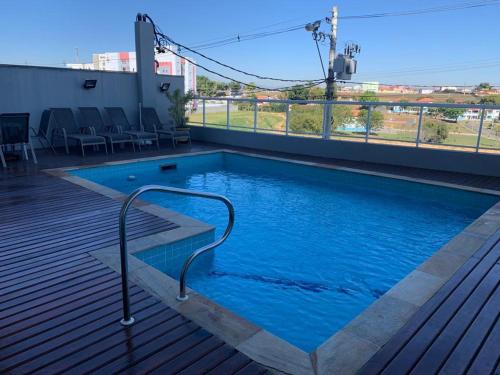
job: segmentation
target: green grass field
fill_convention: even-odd
[[[257,117],[257,125],[259,129],[280,130],[284,130],[285,121],[285,117],[284,113],[258,112]],[[232,111],[230,114],[230,126],[234,127],[253,128],[254,116],[254,111]],[[206,113],[206,121],[207,125],[226,126],[227,122],[226,112],[215,112],[213,113]],[[202,114],[199,113],[189,115],[189,122],[202,123]]]

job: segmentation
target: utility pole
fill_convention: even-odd
[[[327,85],[326,90],[326,94],[327,100],[336,100],[336,92],[334,70],[334,64],[336,51],[337,31],[337,25],[338,11],[337,6],[332,7],[331,30],[330,44],[329,57],[329,63]]]
[[[326,89],[326,99],[329,101],[338,99],[337,98],[335,82],[335,78],[334,65],[336,52],[337,30],[338,9],[337,6],[333,6],[332,10],[330,44],[328,73]],[[332,109],[332,105],[325,105],[325,117],[323,133],[325,138],[329,138],[333,122]]]
[[[337,30],[338,14],[338,10],[337,6],[332,6],[332,18],[326,17],[325,21],[331,25],[331,33],[328,34],[317,30],[321,27],[321,20],[316,20],[305,25],[305,30],[311,32],[317,48],[324,75],[325,73],[322,57],[318,45],[318,41],[325,41],[328,36],[330,40],[328,75],[326,78],[326,90],[325,94],[327,101],[333,101],[337,100],[337,95],[335,81],[337,79],[342,81],[351,79],[352,74],[356,74],[357,61],[353,58],[361,51],[360,46],[356,43],[350,43],[345,45],[344,54],[336,55]],[[323,121],[323,138],[329,139],[333,125],[333,104],[327,104],[324,106]]]

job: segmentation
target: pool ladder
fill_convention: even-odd
[[[189,268],[195,259],[202,254],[214,249],[223,243],[229,235],[234,225],[234,208],[230,200],[224,196],[216,194],[164,186],[158,185],[145,185],[132,192],[123,203],[119,217],[120,260],[121,264],[122,298],[123,302],[123,317],[121,324],[127,326],[134,323],[134,319],[131,315],[130,308],[130,302],[128,280],[128,259],[126,233],[126,216],[129,208],[137,197],[147,192],[165,192],[188,196],[205,198],[220,201],[224,203],[228,209],[229,217],[228,223],[222,236],[213,242],[200,248],[192,253],[185,262],[181,271],[179,282],[179,294],[176,300],[185,301],[189,298],[186,293],[186,279]]]

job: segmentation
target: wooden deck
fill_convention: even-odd
[[[124,372],[130,373],[193,374],[205,373],[222,374],[258,374],[266,371],[231,347],[135,286],[131,288],[132,311],[137,320],[136,324],[126,329],[118,323],[121,316],[121,287],[119,275],[89,255],[91,251],[118,243],[117,220],[120,203],[57,178],[41,175],[21,177],[4,178],[0,185],[0,373],[25,374],[30,373],[53,374],[63,372],[74,374],[84,373],[105,374]],[[129,214],[129,239],[175,228],[176,225],[133,209]]]
[[[500,359],[500,289],[498,288],[500,279],[500,230],[455,273],[455,274],[367,364],[360,373],[368,375],[377,374],[466,374],[498,374]]]
[[[37,373],[43,374],[70,373],[108,374],[112,373],[259,374],[267,371],[228,345],[135,286],[131,288],[132,312],[139,322],[127,329],[118,323],[121,313],[120,276],[87,253],[118,243],[117,220],[120,203],[83,188],[39,172],[39,168],[102,162],[105,157],[91,154],[85,161],[78,156],[42,156],[39,167],[21,163],[8,171],[0,172],[0,373],[16,374]],[[499,232],[463,266],[387,345],[372,358],[362,370],[362,374],[397,374],[464,373],[483,374],[498,373],[500,356],[499,290],[500,271],[499,259],[500,253]],[[489,189],[500,190],[500,179],[496,178],[331,160],[307,159],[346,166]],[[133,209],[129,213],[129,239],[175,228],[174,224]],[[117,160],[139,156],[131,153],[118,153],[105,160]],[[194,145],[195,150],[213,149],[213,146]],[[157,151],[145,152],[141,156],[157,156]]]

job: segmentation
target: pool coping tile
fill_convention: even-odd
[[[475,256],[483,244],[500,229],[500,205],[499,201],[383,295],[311,353],[307,353],[187,287],[189,298],[186,302],[176,301],[179,282],[133,256],[129,257],[129,279],[205,329],[219,337],[243,353],[277,373],[306,374],[322,375],[335,373],[354,374],[412,317],[414,313],[434,295],[468,259]],[[212,226],[179,213],[144,201],[139,201],[134,206],[138,209],[177,224],[179,228],[129,241],[128,249],[131,254],[214,230]],[[457,185],[335,166],[221,149],[211,151],[162,156],[99,164],[83,168],[206,154],[224,152],[282,161],[298,164],[379,176],[447,187],[500,196],[500,192],[461,186]],[[44,170],[49,173],[118,201],[123,201],[127,195],[117,191],[67,173],[67,171],[83,167]],[[119,244],[89,253],[120,274]]]

